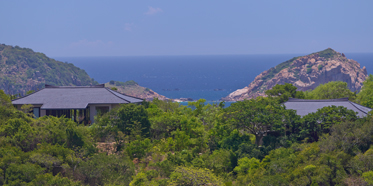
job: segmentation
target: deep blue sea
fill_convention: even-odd
[[[226,96],[237,89],[243,88],[253,81],[255,77],[263,71],[268,69],[296,56],[301,56],[307,54],[273,54],[269,55],[217,55],[195,56],[134,56],[112,57],[54,57],[59,61],[71,63],[80,68],[85,70],[90,76],[100,83],[105,83],[111,80],[122,81],[134,80],[141,86],[147,87],[155,91],[160,94],[170,98],[189,98],[198,99],[203,98],[209,101],[215,101]],[[366,66],[368,73],[373,73],[373,53],[345,53],[346,57],[355,60],[361,64],[361,67]]]

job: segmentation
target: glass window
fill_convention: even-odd
[[[40,114],[40,108],[38,107],[37,107],[33,108],[34,119],[35,118],[39,118]]]

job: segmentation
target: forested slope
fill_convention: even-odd
[[[267,96],[234,103],[226,109],[223,104],[218,105],[205,105],[203,100],[192,102],[186,107],[170,101],[154,100],[140,105],[126,104],[94,119],[96,123],[91,126],[79,125],[68,119],[47,116],[36,119],[27,116],[28,110],[18,111],[11,104],[8,96],[0,90],[0,185],[117,185],[141,186],[146,185],[224,185],[228,186],[235,185],[298,185],[302,186],[317,185],[373,185],[373,179],[373,118],[371,114],[364,118],[357,118],[355,113],[343,107],[326,107],[301,118],[292,110],[286,110],[281,103],[290,97],[320,99],[328,98],[348,97],[367,106],[371,102],[373,75],[364,84],[363,90],[357,95],[349,90],[346,82],[332,82],[321,86],[310,92],[296,91],[296,87],[290,84],[276,85],[271,91],[267,91]]]
[[[98,83],[91,78],[90,78],[86,72],[70,63],[66,63],[54,60],[48,57],[43,53],[35,52],[31,49],[15,46],[15,47],[3,44],[0,44],[0,89],[4,90],[8,94],[25,94],[26,91],[40,89],[46,84],[62,86],[85,85],[93,85]]]

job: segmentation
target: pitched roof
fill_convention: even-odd
[[[318,100],[311,100],[301,99],[289,98],[289,100],[288,101],[284,103],[286,109],[291,109],[296,110],[298,115],[303,116],[313,112],[317,112],[317,109],[321,109],[321,108],[334,105],[335,106],[342,106],[357,113],[358,118],[359,117],[365,117],[368,113],[368,112],[372,110],[371,108],[365,107],[356,103],[352,102],[347,98],[334,99]]]
[[[31,104],[42,104],[41,109],[82,109],[86,108],[90,104],[115,104],[134,103],[138,103],[143,101],[142,99],[129,96],[116,92],[108,88],[105,88],[103,83],[102,85],[88,86],[57,86],[45,85],[45,88],[33,93],[23,97],[13,100],[12,104],[16,105]]]

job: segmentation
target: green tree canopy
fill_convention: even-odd
[[[262,145],[262,139],[264,135],[271,131],[279,131],[284,129],[284,125],[282,125],[283,116],[286,111],[284,106],[280,104],[275,100],[270,98],[257,97],[259,98],[236,102],[226,109],[226,116],[229,122],[239,129],[243,129],[248,132],[256,136],[256,145]]]
[[[373,76],[371,73],[368,78],[363,82],[363,86],[361,90],[357,95],[357,101],[361,104],[367,107],[372,108],[373,106]]]
[[[356,99],[356,93],[351,91],[348,87],[346,82],[338,81],[332,81],[325,84],[321,84],[313,90],[309,92],[306,92],[305,99],[336,99],[346,97],[348,97],[350,101],[352,101]]]
[[[149,136],[150,127],[150,123],[148,117],[148,113],[143,105],[129,104],[122,104],[119,108],[115,108],[101,116],[97,117],[93,126],[95,134],[100,137],[113,136],[118,142],[123,141],[122,137],[125,136],[130,137],[135,140],[136,136],[145,137]]]
[[[308,138],[309,142],[317,141],[322,134],[326,133],[330,133],[330,130],[333,125],[338,124],[345,121],[354,121],[358,119],[355,112],[344,107],[340,106],[339,107],[333,106],[329,106],[320,109],[315,113],[311,113],[307,115],[302,118],[301,126],[297,128],[300,139]]]
[[[267,96],[271,96],[276,97],[279,101],[281,103],[285,102],[290,98],[297,98],[301,99],[305,98],[304,93],[301,91],[296,91],[297,89],[298,88],[289,83],[286,83],[283,85],[278,84],[273,87],[272,88],[272,89],[266,91],[265,93]]]
[[[223,186],[223,182],[217,177],[208,169],[201,169],[190,167],[177,167],[173,173],[171,174],[170,179],[168,183],[171,186],[175,186],[184,185],[189,186],[206,185],[219,186]]]

